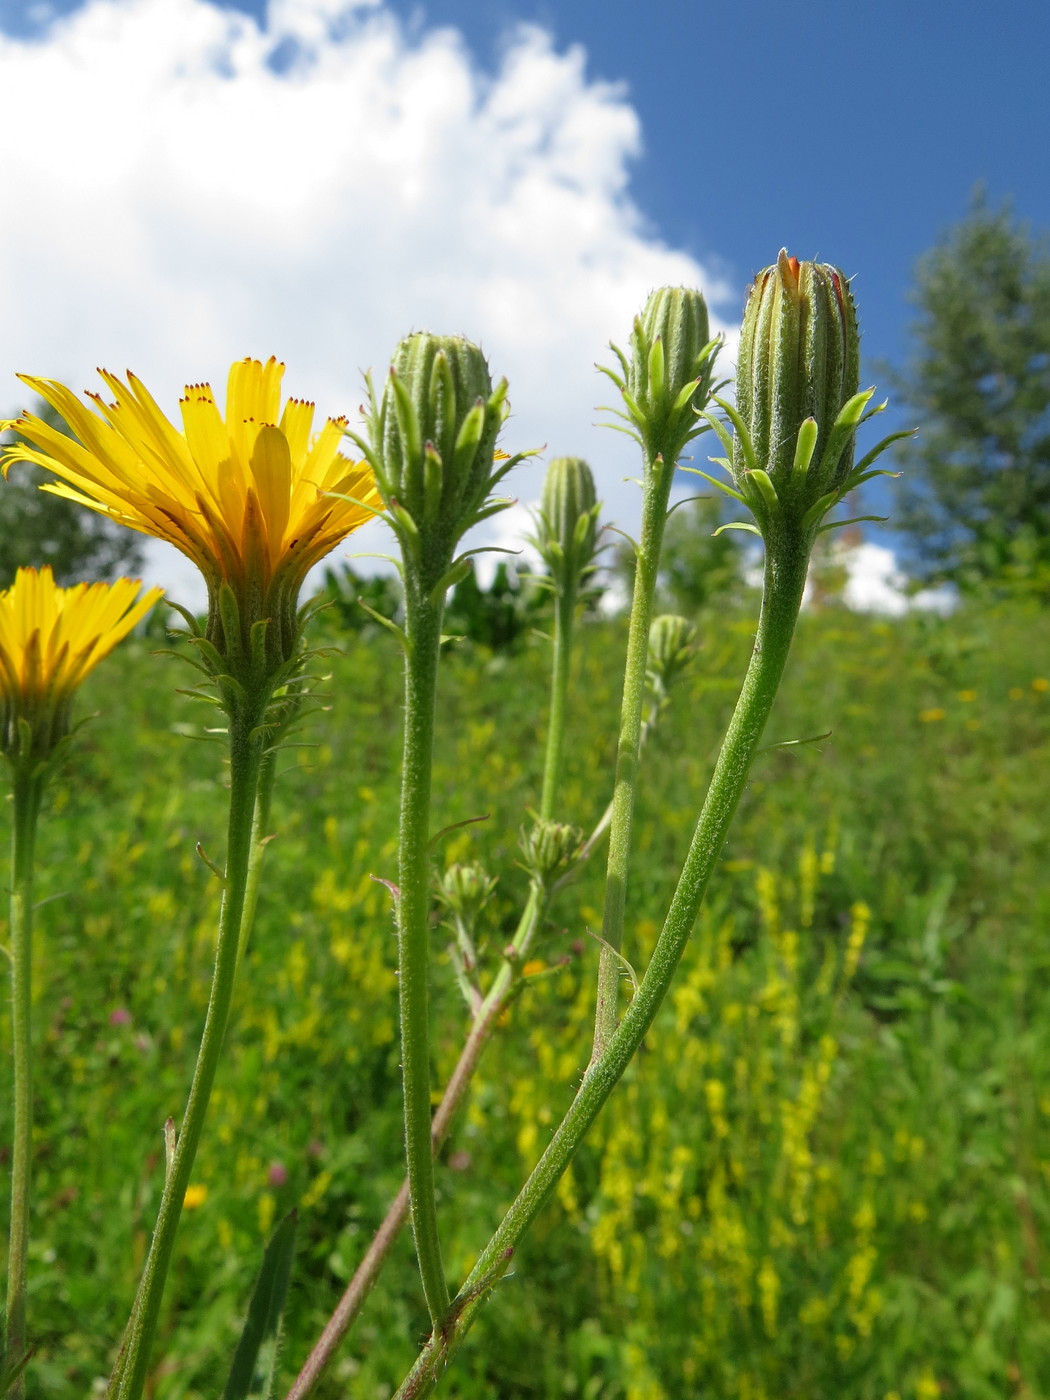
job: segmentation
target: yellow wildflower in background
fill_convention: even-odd
[[[203,1184],[191,1184],[185,1189],[183,1205],[186,1210],[192,1210],[197,1209],[205,1203],[208,1195],[208,1187]]]
[[[163,594],[157,587],[140,596],[141,583],[124,578],[112,583],[79,584],[67,589],[56,585],[50,567],[19,569],[12,587],[0,594],[0,746],[10,759],[20,754],[37,759],[47,756],[68,730],[73,694],[90,671],[123,639]]]
[[[265,364],[249,358],[235,363],[229,372],[224,420],[208,383],[188,385],[180,402],[182,432],[167,420],[143,384],[129,370],[126,383],[108,371],[99,372],[114,401],[92,393],[93,411],[59,382],[23,375],[23,382],[62,415],[78,442],[29,412],[6,425],[28,440],[8,446],[1,457],[4,471],[15,461],[34,462],[62,479],[42,489],[92,508],[137,531],[171,543],[197,565],[207,582],[211,607],[208,635],[225,655],[218,600],[224,583],[233,592],[245,645],[253,622],[268,618],[267,647],[279,659],[288,660],[298,639],[296,612],[299,589],[310,567],[381,508],[370,468],[339,453],[347,420],[329,418],[318,435],[313,433],[314,404],[296,399],[280,402],[284,365],[271,357]]]

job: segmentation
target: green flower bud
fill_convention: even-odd
[[[738,359],[737,407],[748,426],[756,458],[774,481],[791,475],[799,430],[806,419],[813,418],[817,425],[815,457],[818,461],[840,411],[859,389],[859,334],[855,308],[845,275],[832,265],[799,261],[782,250],[775,265],[760,273],[751,289],[744,315]],[[836,478],[846,479],[852,465],[852,439],[843,446],[833,467]]]
[[[651,461],[658,456],[673,467],[686,444],[707,426],[697,418],[710,396],[712,371],[721,338],[711,338],[706,304],[700,291],[681,287],[660,289],[651,294],[641,314],[635,320],[631,339],[629,360],[614,345],[623,373],[605,370],[621,390],[627,411],[623,415]]]
[[[438,882],[437,891],[438,899],[455,919],[460,919],[471,931],[497,884],[496,878],[490,876],[479,863],[463,864],[455,863],[446,870]]]
[[[653,620],[650,630],[647,675],[651,689],[659,695],[666,694],[689,666],[698,649],[696,625],[680,615],[662,615]]]
[[[873,391],[859,393],[859,333],[855,308],[845,274],[831,265],[797,260],[782,250],[776,264],[757,275],[745,309],[738,357],[736,417],[737,441],[732,454],[732,468],[737,488],[751,506],[763,530],[775,520],[813,526],[847,486],[852,474],[855,432]]]
[[[535,818],[531,830],[521,829],[520,846],[525,867],[547,889],[578,860],[583,844],[583,833],[578,828],[541,818]]]
[[[587,463],[579,458],[564,457],[552,460],[546,473],[536,532],[532,541],[549,569],[558,592],[563,594],[577,586],[584,576],[593,571],[598,532],[597,521],[599,510],[593,476]]]
[[[366,413],[369,441],[359,441],[373,470],[391,522],[406,547],[406,559],[422,567],[428,586],[434,586],[450,565],[456,545],[467,529],[506,503],[487,502],[490,490],[521,457],[494,462],[497,436],[508,412],[506,379],[493,386],[487,362],[480,348],[464,338],[419,332],[404,339],[397,348],[381,398],[377,401],[369,381],[370,406]]]
[[[758,523],[733,522],[734,526],[758,532],[775,552],[783,547],[808,554],[819,532],[855,522],[841,519],[823,524],[824,517],[852,490],[877,475],[895,475],[871,465],[893,443],[912,434],[906,430],[887,435],[854,466],[854,444],[857,428],[887,407],[885,403],[869,407],[875,389],[859,391],[859,336],[856,313],[847,278],[832,265],[797,261],[782,249],[777,262],[756,277],[745,310],[738,357],[737,405],[714,396],[735,431],[708,412],[704,415],[719,437],[728,455],[712,459],[732,474],[735,490],[711,477],[706,478],[749,507]]]

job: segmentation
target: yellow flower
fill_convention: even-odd
[[[284,366],[271,357],[265,364],[249,358],[233,364],[228,376],[225,421],[208,383],[187,386],[180,402],[182,432],[168,421],[142,383],[129,370],[126,383],[106,370],[99,372],[114,401],[92,393],[93,412],[58,382],[22,375],[23,382],[59,412],[79,440],[72,439],[29,412],[6,425],[30,441],[12,444],[2,455],[3,470],[20,460],[37,463],[62,479],[42,488],[108,515],[134,529],[171,543],[196,564],[208,584],[210,603],[208,636],[224,657],[234,639],[225,635],[232,620],[219,614],[223,587],[227,584],[237,605],[241,644],[248,648],[252,624],[267,621],[266,650],[272,663],[286,661],[295,653],[299,632],[296,610],[299,590],[310,567],[381,508],[370,469],[338,452],[347,420],[330,419],[313,435],[314,404],[290,398],[281,410],[280,395]]]
[[[205,1202],[208,1195],[208,1187],[204,1184],[189,1184],[185,1190],[183,1202],[184,1209],[189,1210],[199,1209]]]
[[[113,583],[82,583],[67,589],[56,586],[50,567],[19,569],[12,587],[0,594],[0,745],[9,757],[43,758],[68,731],[72,696],[89,671],[111,651],[162,596],[162,589],[153,588],[139,598],[140,582],[122,578]]]
[[[942,721],[945,717],[946,711],[940,707],[927,709],[919,712],[919,720],[924,723],[930,723]]]

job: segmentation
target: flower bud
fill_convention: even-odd
[[[525,868],[547,889],[562,875],[568,871],[579,857],[583,843],[583,834],[578,828],[542,818],[535,818],[531,830],[522,829],[520,836],[520,848],[523,855]]]
[[[652,293],[640,315],[635,320],[631,339],[629,360],[617,350],[624,375],[606,371],[620,389],[628,412],[622,415],[639,437],[651,461],[660,455],[672,468],[687,442],[704,430],[705,424],[697,418],[708,402],[715,358],[721,338],[711,338],[706,304],[699,290],[663,287]]]
[[[599,509],[593,476],[587,463],[579,458],[564,457],[552,460],[546,474],[534,543],[547,566],[559,592],[563,594],[574,589],[585,575],[592,571],[598,534],[597,519]]]
[[[846,276],[832,265],[797,260],[782,250],[776,264],[760,273],[753,284],[745,310],[738,356],[736,408],[748,431],[755,467],[769,478],[784,509],[802,515],[816,500],[845,483],[852,469],[854,432],[867,399],[858,405],[859,337],[856,313]],[[736,459],[737,486],[749,495],[740,458]],[[840,413],[851,404],[857,408],[847,424],[840,424]]]
[[[489,367],[480,349],[462,336],[438,336],[421,332],[406,337],[397,348],[380,402],[370,411],[368,455],[395,526],[418,542],[418,552],[440,569],[447,568],[459,537],[485,513],[482,509],[490,489],[510,466],[493,467],[496,438],[508,411],[505,379],[493,388]]]
[[[473,929],[478,917],[491,895],[497,883],[496,877],[491,877],[479,863],[461,864],[456,862],[444,872],[438,884],[437,897],[455,919],[461,920],[468,929]]]
[[[697,630],[695,624],[680,615],[662,615],[654,619],[650,629],[647,674],[651,689],[665,695],[688,667],[697,651]]]

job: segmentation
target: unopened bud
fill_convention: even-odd
[[[733,454],[736,485],[751,502],[756,488],[769,506],[775,501],[787,518],[802,519],[816,502],[845,484],[852,470],[855,430],[871,395],[859,395],[859,333],[855,308],[845,274],[828,264],[796,260],[782,250],[776,264],[758,274],[745,307],[738,357],[736,408],[747,431],[750,462],[742,452]],[[757,471],[765,480],[749,480]],[[762,520],[761,500],[755,514]]]
[[[464,338],[417,332],[398,345],[379,403],[373,399],[368,418],[370,441],[364,445],[395,530],[411,543],[410,556],[425,561],[426,572],[439,574],[447,569],[461,534],[487,514],[486,500],[492,487],[519,459],[506,459],[494,465],[496,438],[508,412],[506,379],[493,387],[487,362],[480,348]]]
[[[653,292],[633,326],[629,359],[617,351],[624,374],[606,371],[620,388],[627,410],[623,415],[640,438],[650,461],[659,456],[671,470],[686,444],[707,426],[698,417],[709,399],[713,366],[721,338],[711,338],[706,304],[701,293],[695,289],[667,287]]]
[[[536,817],[530,829],[522,829],[520,836],[520,847],[523,855],[525,868],[547,888],[569,870],[579,857],[583,844],[583,834],[579,828]]]
[[[587,463],[579,458],[565,457],[552,460],[546,474],[534,542],[560,593],[574,589],[585,575],[592,571],[598,536],[597,520],[599,509],[593,475]]]
[[[653,620],[650,630],[647,674],[652,688],[666,694],[689,666],[697,651],[697,630],[695,624],[680,615],[662,615]]]
[[[468,928],[472,928],[497,884],[496,877],[490,877],[480,863],[465,864],[456,863],[447,868],[439,880],[436,892],[439,900],[454,917],[459,917]]]

